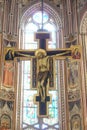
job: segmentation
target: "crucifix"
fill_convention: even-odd
[[[39,48],[33,51],[23,50],[17,50],[9,48],[5,48],[5,53],[4,58],[5,62],[12,61],[17,61],[24,60],[21,58],[25,57],[29,57],[28,58],[32,59],[32,79],[32,89],[37,89],[37,93],[38,94],[34,95],[34,101],[38,106],[38,116],[41,117],[47,117],[48,115],[48,106],[50,102],[51,104],[51,99],[52,97],[50,93],[49,95],[49,90],[51,90],[55,89],[55,84],[54,71],[55,73],[54,60],[57,59],[63,59],[63,60],[67,58],[75,59],[76,60],[81,58],[80,46],[75,46],[70,48],[66,48],[53,50],[52,51],[47,49],[47,43],[46,43],[49,38],[50,40],[50,33],[48,32],[38,32],[36,33],[35,34],[35,39],[39,40]]]
[[[34,50],[35,51],[25,50],[17,50],[9,48],[10,49],[6,49],[6,52],[4,56],[5,62],[8,61],[18,61],[23,60],[23,57],[27,57],[31,59],[32,63],[32,70],[31,79],[32,83],[31,84],[31,88],[37,90],[37,94],[35,95],[34,96],[34,103],[38,105],[38,116],[41,117],[47,117],[49,113],[48,112],[48,105],[51,103],[52,99],[51,100],[52,96],[53,95],[49,94],[49,90],[51,90],[55,89],[55,70],[54,61],[57,59],[63,59],[63,60],[67,58],[79,59],[81,58],[81,54],[79,50],[79,46],[75,46],[70,48],[59,49],[53,50],[48,50],[47,47],[47,41],[51,39],[50,33],[43,29],[43,0],[41,0],[42,8],[42,25],[41,29],[37,32],[35,34],[35,40],[37,40],[39,45],[38,49]]]

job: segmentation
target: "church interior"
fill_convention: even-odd
[[[0,0],[0,130],[87,130],[87,44],[87,0]]]

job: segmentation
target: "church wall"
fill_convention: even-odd
[[[0,130],[17,130],[15,129],[16,115],[16,96],[16,81],[14,77],[15,77],[15,71],[16,69],[15,64],[16,63],[12,62],[5,63],[4,58],[4,54],[6,49],[8,49],[17,48],[18,40],[18,1],[12,0],[7,0],[0,2],[0,4],[1,5],[3,5],[3,8],[0,7],[0,33],[1,31],[0,38],[0,71],[0,105]]]
[[[86,119],[85,124],[87,130],[87,1],[85,4],[84,3],[82,7],[80,7],[80,13],[79,11],[80,19],[81,19],[80,22],[80,34],[79,38],[80,36],[80,41],[83,48],[83,57],[84,55],[83,59],[83,63],[84,77],[83,76],[84,84],[84,90],[85,88],[84,97],[84,102],[86,102],[85,106],[86,106],[85,113],[85,115]],[[86,98],[86,101],[85,100]]]
[[[79,13],[80,17],[80,23],[82,19],[84,14],[87,10],[87,2],[81,7],[83,8],[79,7],[81,8],[80,11],[80,15]]]
[[[86,108],[85,91],[85,85],[84,83],[85,81],[83,77],[84,77],[84,74],[83,75],[83,76],[80,74],[82,78],[81,81],[82,79],[80,86],[79,90],[80,90],[78,94],[77,95],[79,94],[80,98],[79,96],[80,102],[79,101],[77,97],[76,98],[75,93],[77,93],[77,88],[74,92],[72,88],[71,91],[68,85],[67,88],[68,86],[67,90],[68,100],[69,105],[68,103],[69,109],[68,107],[69,111],[69,120],[71,120],[69,125],[68,129],[74,129],[74,130],[77,129],[75,130],[79,129],[77,130],[81,129],[84,130],[82,129],[86,129],[86,121],[85,123],[86,117],[86,111],[85,107]],[[66,44],[68,48],[69,46],[68,47],[69,43],[71,45],[80,44],[80,45],[82,44],[79,38],[80,26],[81,17],[80,15],[82,14],[79,14],[79,10],[80,10],[78,6],[78,2],[77,4],[76,1],[72,1],[71,5],[72,4],[71,12],[72,10],[71,14],[72,12],[72,30],[71,34],[73,34],[69,37],[64,38],[66,39],[65,45]],[[77,121],[80,122],[79,126],[81,127],[76,127],[75,129],[74,125],[75,120],[79,120]],[[84,73],[83,64],[84,63],[80,64],[79,62],[80,68],[81,69],[80,72],[83,73]],[[74,95],[75,100],[73,99],[69,99],[71,98],[70,93],[72,93],[71,95],[75,94]],[[75,108],[74,108],[77,103],[78,104],[77,106],[79,107]],[[77,39],[76,42],[75,44],[75,39]],[[70,63],[71,67],[72,66],[71,64],[73,63]],[[74,114],[77,114],[75,118],[75,115]],[[78,110],[75,109],[79,108],[78,109]],[[77,117],[78,114],[79,117]],[[84,5],[85,7],[85,4]],[[80,83],[80,80],[79,81]],[[81,106],[78,106],[79,105]]]

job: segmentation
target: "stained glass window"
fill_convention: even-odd
[[[54,90],[49,90],[49,94],[53,95],[52,96],[52,101],[50,105],[48,106],[49,112],[48,112],[49,114],[47,118],[44,118],[38,117],[37,112],[37,106],[38,105],[34,104],[34,95],[37,94],[37,90],[32,90],[31,87],[31,60],[26,60],[28,61],[22,61],[23,76],[22,81],[23,79],[23,85],[22,83],[23,88],[23,92],[22,101],[23,99],[22,108],[22,113],[23,117],[22,122],[22,129],[25,130],[54,130],[59,129],[59,121],[58,104],[58,86],[57,84],[58,80],[57,75],[55,75],[56,79],[56,89]],[[38,29],[41,29],[42,16],[40,11],[39,11],[36,13],[31,17],[29,19],[27,24],[25,24],[24,33],[24,42],[23,49],[27,49],[29,50],[34,49],[38,49],[38,45],[37,41],[35,41],[34,37],[34,33],[38,31]],[[50,49],[56,49],[57,45],[57,36],[56,31],[57,33],[56,26],[53,21],[54,21],[50,16],[48,13],[44,12],[43,15],[43,28],[51,32],[52,37],[50,41],[48,43],[47,47]]]
[[[40,11],[36,13],[33,15],[34,22],[35,21],[37,23],[41,24],[42,20],[42,12]],[[43,23],[46,23],[47,22],[49,17],[47,13],[45,12],[43,12]]]

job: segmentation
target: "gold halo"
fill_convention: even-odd
[[[35,56],[38,56],[39,53],[42,53],[45,57],[47,55],[46,51],[43,49],[39,49],[35,51]]]

